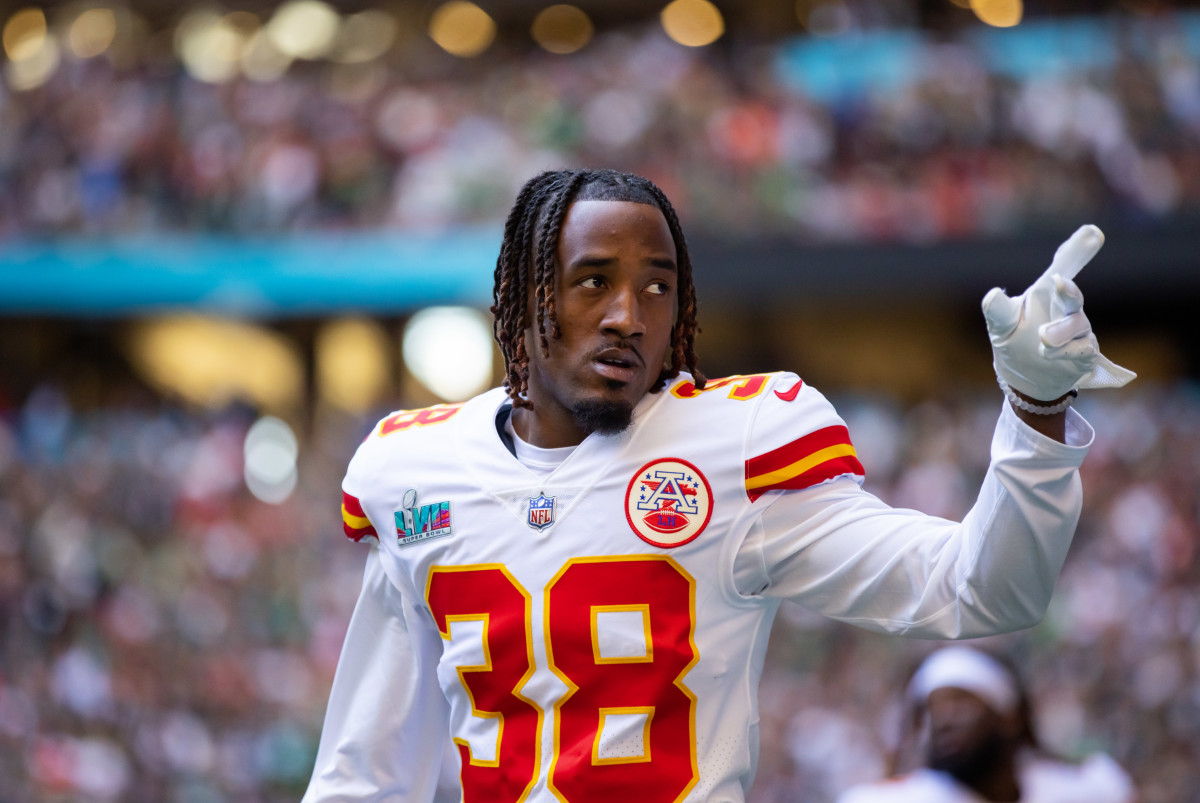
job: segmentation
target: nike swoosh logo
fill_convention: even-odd
[[[803,380],[798,380],[794,386],[789,390],[780,392],[779,390],[774,391],[777,397],[786,402],[794,401],[800,389],[803,384]]]

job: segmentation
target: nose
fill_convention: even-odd
[[[613,291],[609,298],[601,324],[603,330],[612,332],[623,338],[629,338],[644,334],[646,327],[643,318],[639,295],[634,288],[618,288]]]

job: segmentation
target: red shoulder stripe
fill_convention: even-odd
[[[356,542],[367,536],[373,536],[378,538],[378,534],[363,510],[360,501],[355,497],[343,491],[342,510],[343,528],[346,536]]]
[[[844,425],[835,425],[818,430],[765,454],[747,460],[745,464],[747,494],[752,502],[768,491],[778,489],[798,490],[812,486],[842,474],[864,475],[864,471]]]

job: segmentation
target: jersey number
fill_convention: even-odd
[[[767,374],[755,374],[753,375],[737,375],[716,379],[709,379],[703,389],[697,389],[691,380],[681,380],[670,389],[671,394],[680,399],[694,398],[702,394],[728,387],[727,398],[735,400],[743,401],[755,398],[762,393],[771,375]]]
[[[424,409],[400,411],[383,420],[379,426],[379,436],[385,436],[397,431],[403,431],[415,426],[421,427],[444,422],[455,416],[461,410],[463,403],[448,405],[437,405]]]
[[[695,745],[695,698],[682,679],[699,658],[694,641],[694,580],[669,556],[572,559],[557,573],[544,592],[546,650],[552,670],[569,688],[555,704],[554,752],[549,775],[550,788],[559,799],[573,803],[627,799],[665,803],[683,799],[698,780]],[[501,564],[431,568],[426,597],[443,638],[449,640],[452,621],[482,620],[484,664],[458,667],[459,678],[471,702],[473,715],[498,721],[495,758],[476,759],[466,741],[456,739],[462,764],[463,801],[523,801],[539,775],[543,710],[519,691],[534,671],[530,596]],[[625,623],[640,621],[644,643],[614,648],[603,637],[606,616],[622,617]]]

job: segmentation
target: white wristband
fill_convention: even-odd
[[[1066,398],[1054,405],[1044,406],[1032,404],[1018,396],[1003,379],[997,378],[998,383],[1009,402],[1021,410],[1038,415],[1052,415],[1061,413],[1071,406],[1078,393],[1074,390],[1070,391]]]

